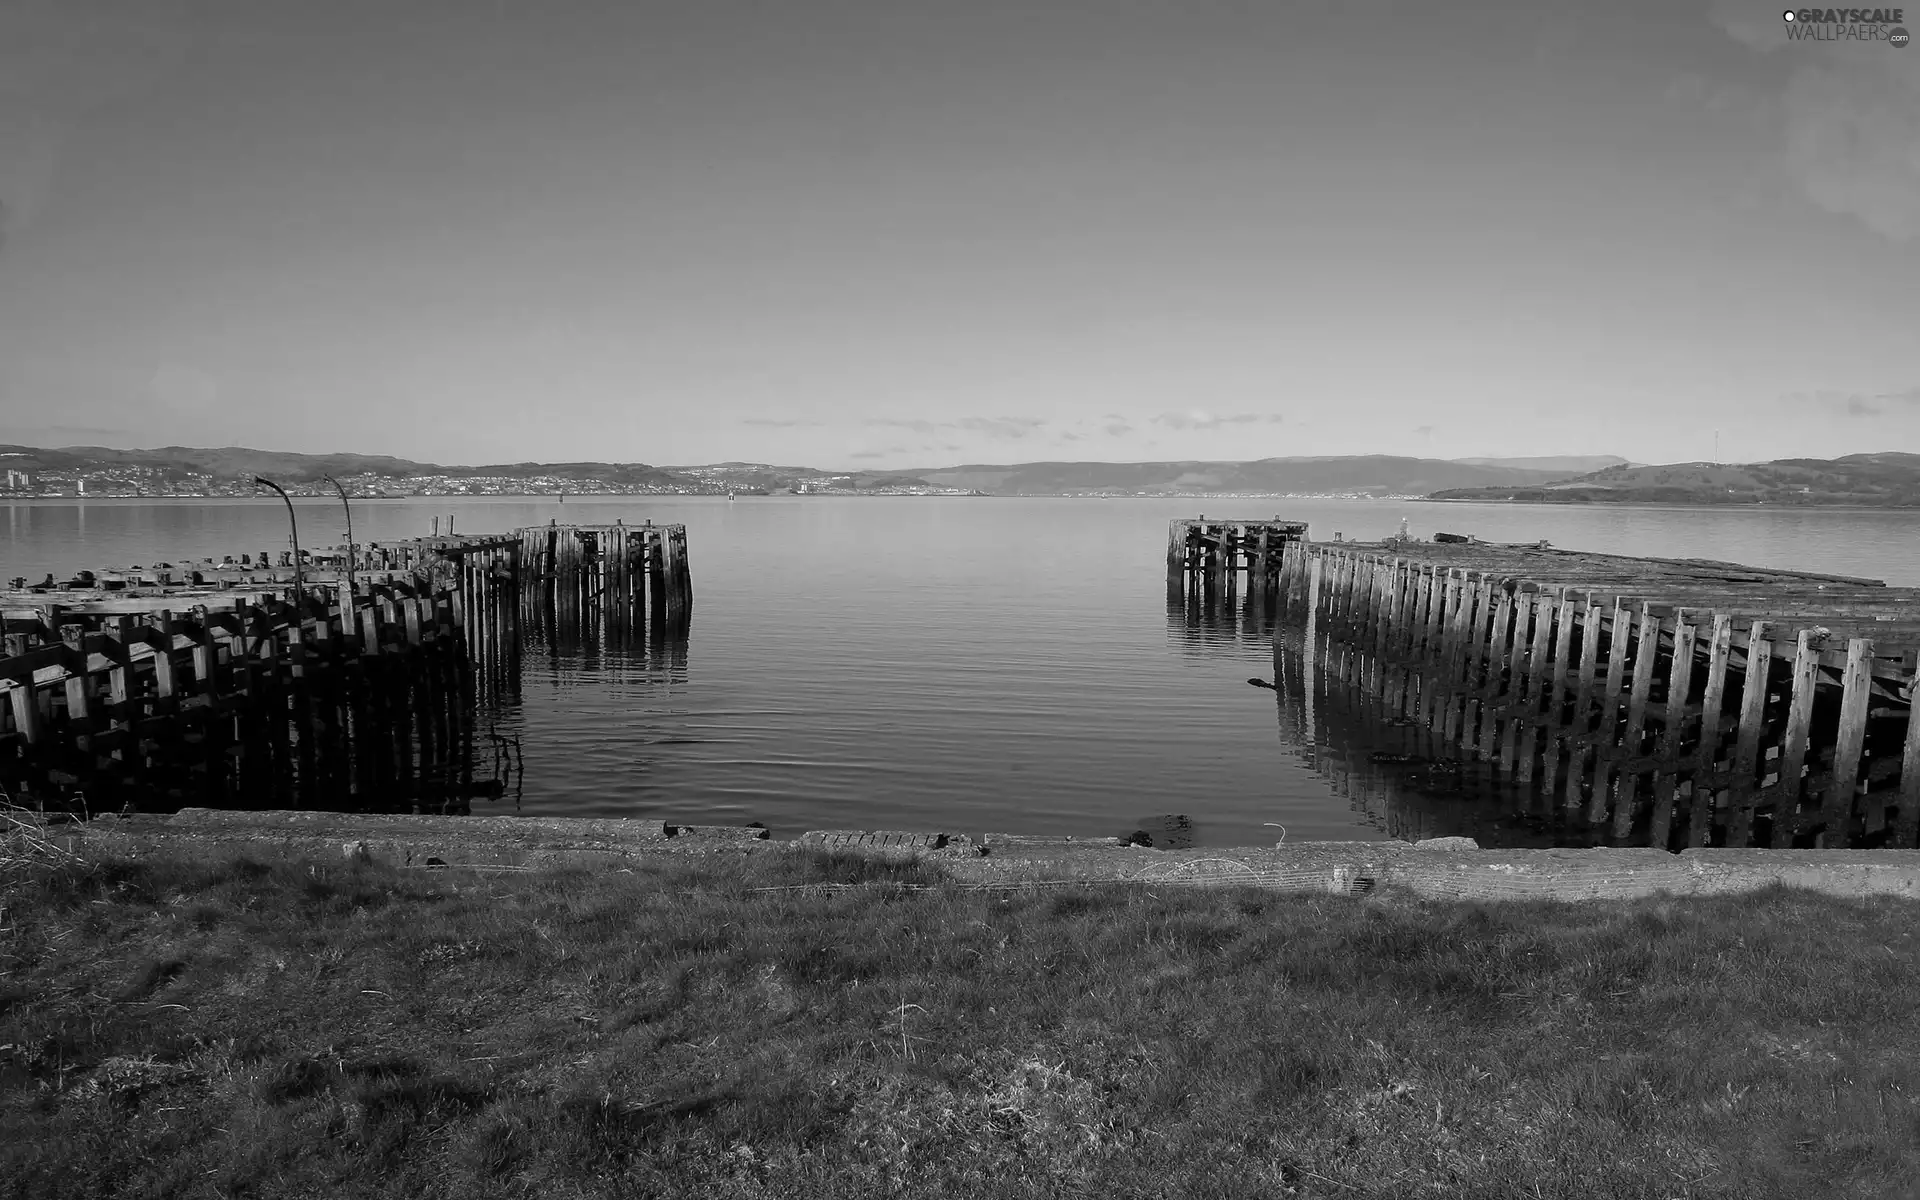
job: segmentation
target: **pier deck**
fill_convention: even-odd
[[[1911,719],[1920,649],[1920,589],[1888,587],[1877,580],[1695,560],[1645,559],[1524,545],[1455,542],[1309,543],[1288,544],[1279,573],[1284,603],[1311,623],[1310,647],[1341,680],[1356,681],[1383,699],[1387,713],[1429,731],[1436,753],[1454,751],[1495,763],[1509,781],[1531,789],[1541,805],[1610,829],[1615,838],[1654,846],[1911,847],[1920,844],[1920,722]]]

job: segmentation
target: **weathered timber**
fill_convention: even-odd
[[[391,542],[198,559],[81,571],[68,579],[0,592],[5,642],[0,668],[0,785],[13,800],[51,809],[304,806],[357,809],[457,810],[475,793],[499,794],[501,779],[474,778],[479,711],[518,689],[524,620],[560,640],[583,631],[624,639],[640,629],[670,658],[684,642],[693,604],[684,525],[545,526],[504,535],[455,536],[445,535]]]
[[[1308,616],[1327,645],[1328,678],[1377,692],[1384,711],[1528,795],[1523,809],[1618,842],[1658,846],[1913,847],[1920,843],[1920,739],[1913,713],[1920,662],[1920,589],[1892,588],[1874,580],[1698,560],[1647,559],[1485,543],[1315,543],[1293,538],[1280,549],[1281,598],[1290,616]],[[1289,582],[1317,577],[1328,581],[1318,592]]]
[[[1283,520],[1209,519],[1203,516],[1192,520],[1176,520],[1171,523],[1167,554],[1167,584],[1169,601],[1191,599],[1215,602],[1239,591],[1243,575],[1246,597],[1263,604],[1289,589],[1296,579],[1283,568],[1287,562],[1286,549],[1306,536],[1307,524]]]

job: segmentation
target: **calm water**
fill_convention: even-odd
[[[1394,502],[945,498],[667,497],[510,501],[436,499],[356,502],[355,535],[362,541],[425,535],[435,515],[473,533],[559,520],[685,522],[697,597],[689,644],[664,662],[588,653],[529,656],[518,705],[499,715],[500,730],[522,737],[526,763],[520,811],[574,815],[644,815],[688,822],[766,822],[780,837],[819,827],[1123,835],[1160,813],[1188,814],[1201,845],[1270,843],[1282,823],[1293,840],[1469,833],[1515,843],[1554,840],[1480,801],[1368,761],[1369,746],[1391,747],[1391,731],[1370,731],[1342,718],[1339,705],[1248,687],[1249,676],[1274,677],[1271,636],[1233,617],[1168,614],[1163,595],[1167,520],[1200,514],[1306,519],[1314,537],[1375,538],[1396,531],[1403,516],[1422,537],[1438,529],[1621,553],[1718,559],[1867,576],[1920,586],[1916,514],[1881,511],[1625,510]],[[39,502],[6,505],[0,531],[0,578],[285,547],[285,512],[277,501]],[[303,545],[344,541],[339,506],[319,501],[299,504]]]

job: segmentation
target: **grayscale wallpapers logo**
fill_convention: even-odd
[[[1784,10],[1783,15],[1789,40],[1802,41],[1883,41],[1898,48],[1905,48],[1910,42],[1910,34],[1904,26],[1904,9],[1816,9]]]

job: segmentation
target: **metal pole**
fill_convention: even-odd
[[[297,522],[291,499],[281,486],[265,478],[256,476],[254,482],[258,485],[270,488],[280,495],[288,510],[296,593],[303,603],[305,598],[301,558],[297,535]]]
[[[355,593],[354,582],[355,578],[354,567],[355,552],[350,505],[344,489],[330,474],[325,479],[334,486],[339,495],[346,513],[347,531],[347,577],[350,593]]]

